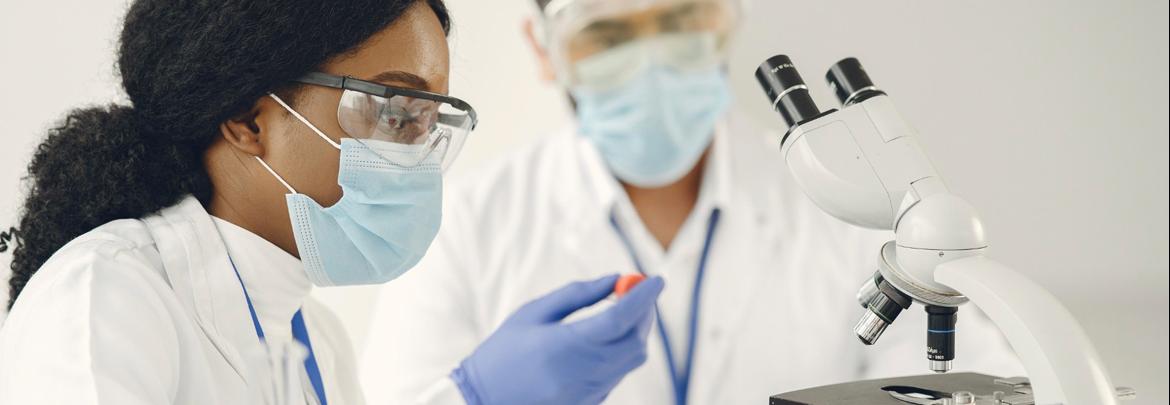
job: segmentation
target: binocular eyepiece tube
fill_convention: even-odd
[[[763,62],[756,70],[755,76],[775,110],[779,112],[789,129],[833,110],[822,113],[818,108],[809,93],[808,88],[788,55],[776,55]],[[828,84],[843,106],[848,106],[885,93],[876,87],[858,60],[852,57],[841,60],[831,66],[825,77]]]
[[[755,75],[760,84],[763,88],[774,110],[778,111],[790,128],[819,115],[820,111],[811,97],[805,83],[789,57],[785,55],[776,55],[768,59],[757,68]]]
[[[859,61],[855,58],[850,57],[837,62],[831,66],[825,77],[828,84],[835,94],[839,102],[844,106],[852,105],[878,95],[885,95],[885,93],[876,87]]]

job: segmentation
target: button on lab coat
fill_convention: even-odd
[[[613,213],[647,272],[664,276],[667,285],[658,303],[678,364],[684,360],[692,290],[710,214],[715,207],[721,211],[703,281],[689,398],[693,404],[763,404],[770,395],[806,387],[884,375],[929,373],[925,356],[925,315],[920,305],[905,312],[875,347],[862,346],[851,330],[862,310],[855,298],[858,286],[875,271],[879,249],[893,234],[856,228],[822,213],[802,194],[783,166],[775,136],[753,128],[742,118],[726,117],[719,125],[706,164],[698,203],[669,248],[663,249],[643,226],[624,193],[590,143],[569,129],[550,136],[449,189],[441,233],[420,265],[381,291],[361,369],[369,400],[379,403],[399,403],[446,383],[444,377],[519,306],[570,281],[636,271],[629,254],[609,222]],[[969,306],[960,311],[957,367],[999,374],[1019,374],[1020,366],[1001,336],[982,315]],[[662,342],[655,331],[649,342],[649,361],[626,377],[609,396],[606,403],[632,404],[673,403],[674,399]]]
[[[267,338],[274,342],[291,340],[290,322],[293,312],[301,307],[330,404],[364,403],[356,378],[352,351],[340,322],[325,308],[307,297],[310,287],[298,260],[261,238],[227,222],[210,217],[196,199],[188,197],[176,205],[142,219],[115,220],[83,235],[59,250],[28,283],[0,332],[0,404],[262,404],[260,391],[269,386],[259,370],[267,370],[266,354],[256,334],[240,283],[228,259],[229,251],[251,296]]]

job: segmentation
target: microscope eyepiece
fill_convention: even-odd
[[[886,94],[875,86],[863,67],[857,59],[851,57],[842,60],[831,66],[826,75],[826,81],[844,107],[848,106],[878,95]]]
[[[757,68],[755,75],[766,94],[774,109],[780,113],[784,120],[790,128],[802,122],[819,115],[820,111],[815,104],[809,93],[805,83],[789,57],[785,55],[776,55],[766,60]]]

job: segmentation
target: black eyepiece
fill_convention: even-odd
[[[777,55],[768,59],[759,66],[755,73],[757,79],[764,90],[774,109],[780,112],[787,125],[791,127],[820,114],[819,110],[811,97],[803,80],[788,56],[784,55]]]
[[[826,80],[843,106],[848,106],[878,95],[885,95],[885,93],[876,87],[871,80],[863,67],[857,59],[851,57],[842,60],[833,65],[826,74]]]

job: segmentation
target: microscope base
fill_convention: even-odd
[[[1026,394],[1018,391],[1025,391],[1030,400],[1030,386],[1026,385],[1026,379],[1004,379],[984,374],[964,372],[960,373],[922,375],[850,382],[805,389],[772,396],[769,400],[769,405],[907,405],[916,403],[897,399],[889,392],[893,390],[906,394],[916,392],[937,398],[950,398],[953,393],[963,391],[969,392],[981,397],[991,396],[997,391],[1003,393],[1003,400],[1011,400],[1012,396]],[[924,398],[922,403],[929,403],[930,399]],[[1005,404],[1017,403],[1004,401]]]

